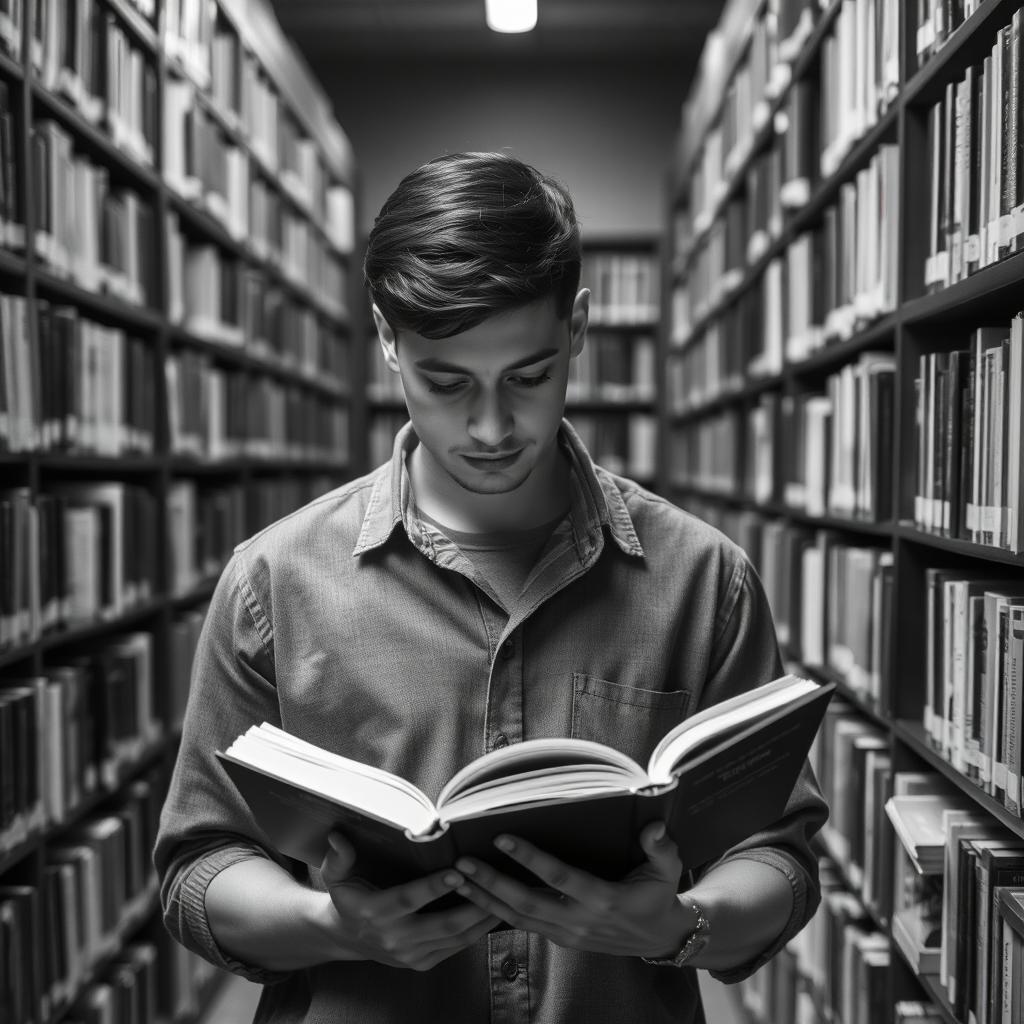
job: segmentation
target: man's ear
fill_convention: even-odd
[[[583,350],[586,340],[586,335],[589,318],[589,306],[591,293],[589,289],[583,288],[578,293],[574,301],[570,317],[571,346],[570,353],[571,358],[577,357]]]
[[[396,343],[397,339],[396,334],[376,304],[372,304],[372,311],[384,360],[389,369],[395,372],[401,372],[397,358]]]

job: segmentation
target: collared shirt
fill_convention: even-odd
[[[463,552],[416,514],[405,457],[418,441],[408,425],[397,436],[391,461],[367,476],[331,492],[238,545],[217,586],[198,646],[182,741],[155,849],[166,925],[178,940],[219,966],[265,984],[257,1021],[384,1023],[425,1019],[474,1024],[703,1020],[694,970],[648,965],[638,957],[591,954],[558,947],[538,935],[512,929],[493,933],[428,972],[405,971],[368,962],[338,962],[282,974],[237,962],[216,945],[205,912],[205,890],[218,871],[252,855],[272,858],[322,890],[320,875],[273,851],[214,757],[252,724],[267,721],[325,748],[404,776],[434,798],[456,770],[487,751],[526,739],[569,735],[605,742],[645,764],[655,744],[678,720],[782,673],[770,612],[758,579],[740,549],[706,524],[635,484],[595,466],[573,429],[564,421],[559,438],[572,466],[571,508],[542,551],[516,603],[506,608]],[[806,765],[781,821],[730,850],[723,859],[754,859],[780,870],[793,888],[792,915],[780,936],[753,961],[718,977],[739,981],[771,956],[804,925],[819,901],[816,860],[807,843],[825,818],[825,805]]]

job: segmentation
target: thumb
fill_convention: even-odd
[[[347,879],[351,873],[355,863],[356,857],[356,850],[340,832],[332,831],[328,836],[329,845],[321,866],[321,873],[325,884],[328,888]]]
[[[649,865],[657,876],[673,883],[677,882],[681,873],[681,863],[676,845],[668,834],[663,822],[654,822],[645,827],[640,838],[641,845],[648,858]]]

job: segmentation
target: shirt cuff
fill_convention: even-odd
[[[809,906],[808,880],[795,860],[780,850],[771,848],[756,848],[742,851],[733,856],[724,857],[719,863],[747,860],[769,865],[782,873],[789,882],[792,892],[792,909],[786,924],[774,941],[763,951],[754,958],[736,967],[721,971],[709,970],[710,976],[725,984],[734,984],[746,979],[777,954],[804,925],[818,903],[817,891],[813,895]]]
[[[244,963],[229,956],[219,946],[210,929],[205,903],[208,886],[216,875],[229,866],[256,857],[271,859],[257,846],[236,845],[218,848],[201,856],[183,876],[174,899],[165,914],[165,919],[177,911],[179,918],[176,934],[181,936],[183,943],[219,968],[260,984],[275,984],[288,979],[292,973],[271,970]]]

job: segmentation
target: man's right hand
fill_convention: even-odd
[[[339,833],[330,834],[330,847],[321,866],[321,873],[340,921],[338,930],[348,958],[372,960],[386,965],[426,971],[472,944],[500,923],[500,919],[469,903],[450,910],[421,914],[416,912],[464,883],[464,877],[452,868],[388,889],[375,889],[362,880],[352,877],[355,855],[354,847]]]

